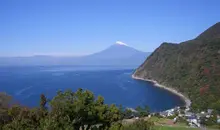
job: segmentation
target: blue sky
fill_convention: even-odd
[[[81,55],[93,53],[101,50],[113,44],[117,41],[121,41],[131,46],[143,51],[150,52],[157,48],[162,42],[174,42],[176,43],[194,38],[195,37],[210,26],[220,21],[220,8],[219,10],[220,0],[0,0],[0,56],[26,56],[39,54],[60,55]]]

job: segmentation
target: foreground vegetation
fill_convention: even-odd
[[[122,126],[122,119],[130,116],[132,112],[129,110],[123,110],[122,107],[118,107],[114,104],[108,105],[104,103],[104,98],[99,95],[96,99],[92,92],[85,90],[80,89],[75,92],[70,91],[62,92],[58,92],[56,96],[49,102],[47,98],[41,94],[39,106],[38,108],[29,109],[29,108],[16,105],[10,106],[10,97],[5,94],[0,94],[0,129],[5,130],[80,130],[97,130],[95,129],[103,130],[121,130],[125,129],[130,130],[139,129],[144,130],[152,129],[153,123],[142,120],[136,122],[131,126],[126,127]],[[150,111],[146,111],[138,106],[137,110],[139,110],[139,116],[147,116]]]
[[[129,109],[125,109],[120,106],[113,105],[108,105],[104,103],[104,98],[100,96],[96,98],[93,93],[87,90],[78,89],[76,92],[68,91],[63,92],[59,91],[55,97],[50,101],[42,94],[40,97],[39,107],[33,108],[29,108],[17,105],[11,105],[11,97],[3,93],[0,93],[0,130],[198,130],[193,128],[189,128],[185,122],[178,122],[174,124],[172,119],[167,118],[163,118],[158,115],[149,118],[149,107],[141,108],[143,107],[137,107],[135,111]],[[134,117],[140,117],[138,118],[132,118]]]

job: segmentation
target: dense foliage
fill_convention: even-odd
[[[203,110],[209,108],[213,108],[220,111],[220,23],[218,23],[213,26],[200,35],[195,39],[178,44],[164,43],[151,54],[147,59],[144,64],[139,67],[134,74],[135,76],[147,79],[153,79],[166,86],[172,87],[185,94],[191,99],[194,110]]]
[[[76,92],[68,91],[63,92],[59,91],[55,97],[49,102],[47,98],[42,94],[40,98],[39,108],[32,108],[32,109],[16,105],[10,106],[10,97],[5,94],[0,93],[0,130],[61,130],[109,130],[124,130],[125,128],[123,127],[121,122],[126,116],[130,117],[133,112],[127,114],[122,107],[118,107],[114,104],[108,105],[104,103],[104,98],[99,95],[96,99],[93,93],[87,90],[78,89]],[[145,113],[142,107],[138,107],[140,114],[137,111],[138,115],[145,116],[149,113],[148,108]],[[139,126],[137,123],[136,126],[146,128],[153,126],[145,122]]]
[[[101,97],[95,98],[93,94],[89,91],[84,91],[80,89],[76,92],[69,91],[63,92],[58,92],[57,96],[54,97],[49,104],[49,109],[47,109],[46,104],[46,99],[44,95],[41,95],[40,108],[30,109],[24,107],[16,106],[10,107],[7,111],[7,117],[2,124],[2,129],[13,130],[34,129],[57,130],[67,129],[76,130],[80,128],[85,129],[90,129],[97,126],[101,129],[106,129],[110,128],[111,124],[119,121],[122,119],[122,115],[119,109],[114,105],[108,105],[104,104],[104,99]]]

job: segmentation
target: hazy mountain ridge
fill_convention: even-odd
[[[0,57],[0,66],[15,66],[34,65],[40,66],[57,65],[102,65],[123,66],[137,66],[141,64],[146,58],[150,53],[140,51],[126,45],[120,44],[115,44],[104,50],[90,55],[77,57],[59,57],[42,55],[29,57]]]
[[[210,108],[214,108],[220,110],[220,48],[220,23],[217,23],[201,34],[195,39],[178,44],[164,43],[154,51],[140,67],[135,71],[134,75],[138,77],[149,79],[153,79],[166,86],[172,87],[189,96],[192,101],[192,107],[202,109]]]

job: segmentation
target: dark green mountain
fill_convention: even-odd
[[[195,39],[178,44],[168,43],[162,43],[147,59],[139,68],[135,71],[134,76],[147,79],[152,79],[157,81],[161,84],[174,88],[180,92],[186,95],[191,99],[193,108],[203,110],[201,109],[214,108],[220,110],[220,22],[219,22],[208,29],[197,37]]]

